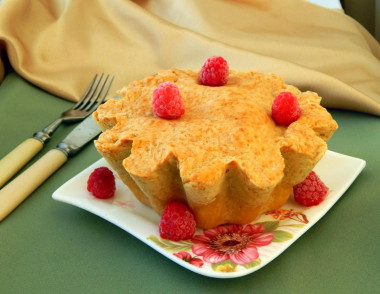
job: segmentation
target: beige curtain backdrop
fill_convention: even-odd
[[[256,70],[282,75],[287,83],[293,84],[304,90],[311,90],[319,93],[323,98],[323,105],[327,107],[355,110],[380,115],[380,45],[361,25],[340,11],[327,9],[301,0],[181,0],[142,0],[138,1],[116,0],[3,0],[0,9],[0,50],[9,60],[13,68],[28,81],[60,97],[74,101],[78,99],[95,73],[102,72],[114,74],[116,78],[113,87],[113,92],[132,81],[171,67],[199,69],[207,57],[220,54],[228,61],[230,68],[243,71]],[[0,62],[0,79],[4,69]]]

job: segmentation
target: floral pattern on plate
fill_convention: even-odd
[[[303,207],[295,202],[292,197],[281,209],[264,214],[254,222],[245,226],[235,225],[220,226],[210,230],[204,230],[198,229],[194,237],[190,240],[178,242],[173,242],[159,238],[158,225],[161,218],[152,209],[140,203],[126,186],[116,176],[116,192],[114,198],[103,200],[94,198],[86,189],[86,183],[89,176],[94,169],[101,166],[109,167],[104,159],[100,159],[64,184],[53,193],[53,199],[73,205],[88,211],[118,226],[177,264],[191,271],[205,276],[217,278],[231,278],[240,277],[255,272],[276,258],[326,214],[344,193],[360,173],[365,165],[365,161],[330,151],[327,151],[325,155],[314,169],[330,190],[326,199],[316,207]]]
[[[147,238],[152,241],[158,246],[170,252],[175,256],[187,263],[200,268],[207,266],[212,270],[218,272],[235,272],[241,269],[249,269],[261,265],[259,247],[269,246],[273,243],[285,242],[293,238],[293,234],[283,229],[287,227],[300,228],[308,223],[306,215],[300,211],[295,212],[294,209],[281,209],[269,212],[266,214],[280,220],[272,221],[257,222],[253,224],[243,225],[230,224],[226,225],[221,225],[212,229],[203,230],[195,235],[191,240],[180,241],[174,242],[151,235]],[[283,223],[282,221],[287,219],[302,223]]]

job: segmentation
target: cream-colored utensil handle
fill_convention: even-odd
[[[43,143],[39,140],[33,138],[29,138],[20,144],[3,158],[0,161],[0,188],[30,160],[42,149]]]
[[[0,190],[0,222],[19,205],[24,200],[52,174],[67,161],[67,155],[63,152],[57,149],[52,149],[26,170]]]

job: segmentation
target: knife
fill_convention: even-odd
[[[66,136],[64,140],[59,143],[56,148],[49,151],[42,157],[26,170],[0,190],[0,222],[9,214],[52,174],[57,170],[67,161],[69,157],[74,155],[84,146],[98,135],[101,131],[99,127],[91,115],[78,125]]]

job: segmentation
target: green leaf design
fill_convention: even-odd
[[[290,233],[285,231],[279,230],[277,230],[273,232],[273,242],[284,242],[293,238],[293,235]]]
[[[272,232],[276,230],[279,225],[280,221],[266,221],[268,222],[264,222],[254,223],[257,225],[263,225],[265,228],[265,233],[270,232]]]
[[[214,271],[221,272],[229,272],[236,271],[236,267],[237,265],[230,260],[227,260],[219,263],[213,264],[211,266]]]
[[[258,258],[256,259],[252,262],[250,262],[252,263],[241,265],[247,269],[249,269],[257,266],[261,264],[261,260],[262,259]]]
[[[174,242],[156,237],[152,235],[147,238],[147,239],[152,241],[157,245],[162,248],[170,252],[175,253],[181,251],[190,251],[193,244],[192,242],[188,241],[182,241]]]

